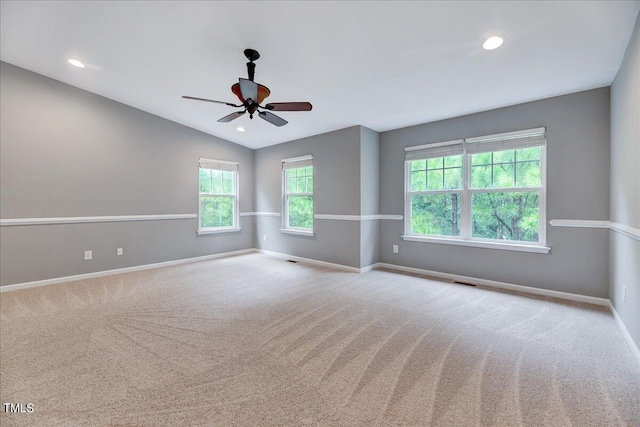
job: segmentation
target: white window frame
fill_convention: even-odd
[[[295,157],[282,160],[282,195],[283,217],[282,228],[279,230],[284,233],[306,236],[313,236],[315,227],[315,215],[312,214],[312,229],[293,227],[289,226],[289,212],[288,208],[289,204],[289,197],[294,196],[310,196],[312,199],[313,212],[315,212],[315,200],[314,196],[315,188],[315,166],[313,169],[314,183],[314,191],[310,193],[289,193],[288,189],[287,168],[285,168],[285,164],[290,163],[301,163],[301,168],[309,165],[303,166],[302,164],[310,163],[313,168],[313,156],[310,155]]]
[[[237,162],[204,158],[200,158],[198,166],[198,228],[197,235],[224,233],[237,232],[241,230],[239,223],[239,163]],[[234,194],[232,195],[220,193],[203,193],[199,191],[199,176],[200,164],[204,163],[217,163],[221,165],[228,165],[235,168],[235,171],[231,171],[234,175]],[[201,227],[201,220],[202,216],[201,209],[202,204],[201,201],[202,196],[211,197],[228,197],[233,196],[233,226],[208,227]],[[212,170],[226,171],[223,169],[209,168]]]
[[[471,188],[471,154],[466,152],[467,140],[462,140],[464,151],[462,155],[462,188],[453,190],[437,190],[411,191],[411,160],[405,160],[404,189],[404,205],[405,215],[403,240],[430,243],[437,243],[455,245],[539,253],[549,253],[550,248],[546,246],[546,190],[547,186],[546,161],[546,141],[540,148],[541,187],[533,187],[484,188],[480,189]],[[533,191],[539,192],[539,221],[538,236],[538,242],[510,241],[472,237],[471,210],[471,203],[473,194],[478,193],[503,192],[526,192]],[[461,205],[460,216],[460,236],[429,235],[415,234],[411,232],[412,217],[411,204],[412,196],[418,194],[450,194],[459,192]],[[456,141],[423,145],[415,147],[406,147],[406,151],[447,145]],[[546,131],[545,127],[531,130],[508,133],[515,134],[536,131]],[[516,149],[506,146],[505,150]]]

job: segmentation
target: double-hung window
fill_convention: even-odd
[[[203,234],[228,231],[239,231],[238,182],[238,163],[201,158],[199,162],[199,224],[198,233]]]
[[[282,164],[283,174],[283,231],[292,232],[302,234],[313,234],[313,187],[314,183],[313,170],[313,160],[312,156],[303,156],[295,158],[283,160]]]
[[[405,240],[439,241],[445,243],[493,247],[498,243],[509,244],[513,248],[525,246],[545,246],[545,205],[546,195],[545,171],[546,151],[545,128],[527,130],[405,148]],[[548,248],[533,248],[533,252],[546,252]]]

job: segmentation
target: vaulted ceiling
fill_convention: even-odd
[[[1,2],[1,60],[242,145],[257,148],[358,124],[383,131],[608,85],[618,70],[640,7],[640,1],[606,1],[403,2],[399,1],[343,2],[292,1],[288,2],[226,2],[180,1],[98,2],[88,1],[48,2]],[[259,50],[255,80],[272,90],[268,102],[311,101],[312,112],[279,112],[290,124],[280,128],[246,115],[230,123],[217,123],[217,119],[235,111],[229,106],[183,100],[181,94],[237,102],[229,87],[246,75],[244,48]],[[483,40],[494,33],[507,38],[503,46],[490,52],[482,49]],[[85,69],[74,68],[66,61],[74,57],[86,63]],[[237,125],[247,130],[238,133]]]

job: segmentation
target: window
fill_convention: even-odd
[[[284,218],[283,231],[293,232],[299,234],[313,234],[313,167],[311,155],[291,159],[283,160]]]
[[[406,148],[405,177],[406,184],[405,211],[405,239],[428,238],[446,239],[451,243],[480,242],[543,246],[545,242],[545,128],[495,135]]]
[[[239,231],[238,194],[238,163],[207,159],[200,159],[199,164],[199,226],[198,233],[203,234],[228,231]]]

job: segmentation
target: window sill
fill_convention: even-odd
[[[197,232],[198,235],[216,234],[225,233],[230,233],[239,232],[241,231],[241,227],[224,227],[226,228],[208,229],[199,229]]]
[[[513,243],[504,243],[450,239],[430,237],[403,235],[402,240],[409,241],[427,243],[443,244],[491,249],[504,250],[535,253],[546,254],[550,252],[551,248],[546,246],[538,246]]]
[[[314,236],[314,232],[312,231],[301,230],[295,229],[280,229],[281,232],[287,234],[299,235],[303,236],[307,236],[311,237]]]

